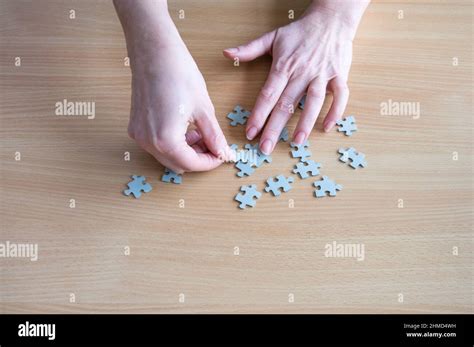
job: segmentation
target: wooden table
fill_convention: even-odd
[[[265,192],[255,208],[240,211],[233,199],[241,185],[256,183],[261,191],[268,176],[290,173],[296,161],[290,157],[287,143],[278,144],[271,164],[265,165],[249,178],[238,179],[232,165],[224,165],[211,172],[186,174],[181,185],[161,183],[162,166],[129,139],[126,131],[130,102],[130,70],[124,63],[126,53],[124,37],[111,1],[0,1],[1,170],[1,242],[33,243],[39,246],[39,259],[0,258],[0,312],[14,313],[103,312],[244,312],[369,313],[472,312],[472,176],[472,3],[468,1],[375,1],[368,9],[356,37],[350,83],[351,97],[346,113],[356,115],[359,131],[351,138],[334,131],[325,135],[321,129],[322,116],[310,138],[313,157],[323,164],[322,172],[344,186],[335,198],[315,199],[311,180],[296,179],[292,190],[276,199]],[[243,127],[231,127],[225,116],[237,103],[251,109],[270,69],[270,57],[236,67],[222,56],[221,50],[247,41],[288,22],[289,9],[300,15],[309,1],[170,1],[170,12],[204,75],[222,127],[229,143],[245,144]],[[55,116],[55,103],[63,100],[96,102],[96,118]],[[334,242],[365,245],[365,260],[325,257],[325,246]],[[131,174],[146,175],[154,190],[138,200],[121,195]],[[357,171],[338,161],[337,148],[353,146],[367,155],[368,167]],[[418,102],[421,108],[420,118],[413,115],[384,115],[380,105],[389,102]],[[300,110],[288,125],[292,134]],[[124,161],[124,152],[131,152],[131,161]],[[15,57],[21,57],[21,66],[15,66]],[[179,10],[184,9],[185,19],[179,19]]]

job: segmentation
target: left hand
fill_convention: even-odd
[[[349,93],[347,82],[352,59],[352,42],[361,16],[368,2],[346,2],[334,7],[334,0],[315,1],[300,19],[290,24],[272,31],[245,45],[224,50],[224,55],[231,60],[237,58],[242,62],[247,62],[267,53],[272,55],[273,59],[271,70],[265,84],[258,97],[247,124],[246,133],[249,140],[255,138],[267,122],[260,140],[260,151],[269,155],[273,150],[281,132],[292,115],[301,97],[307,94],[304,110],[293,135],[293,141],[298,144],[303,143],[308,137],[314,126],[323,105],[327,90],[333,94],[333,101],[324,122],[324,131],[329,131],[342,116],[348,101]]]

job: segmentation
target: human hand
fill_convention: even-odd
[[[132,74],[132,99],[128,133],[140,146],[151,154],[162,164],[177,173],[188,171],[204,171],[213,169],[226,160],[231,152],[215,116],[213,105],[208,94],[205,82],[196,64],[177,31],[166,10],[166,2],[146,2],[132,3],[116,1],[119,14],[123,9],[125,18],[121,18],[127,41],[127,46],[131,60]],[[189,124],[194,124],[196,129],[188,131]]]
[[[199,171],[210,170],[220,165],[227,147],[227,143],[216,119],[213,106],[208,94],[204,80],[195,63],[183,44],[158,50],[155,55],[156,61],[149,64],[154,65],[153,72],[146,71],[136,71],[132,78],[132,105],[128,133],[141,147],[153,155],[160,163],[178,173],[185,171]],[[195,124],[197,129],[187,131],[190,123]]]
[[[230,59],[238,59],[242,62],[247,62],[267,53],[272,55],[273,61],[269,76],[258,97],[246,127],[247,139],[252,140],[264,128],[260,141],[260,150],[267,155],[272,152],[282,130],[294,112],[295,107],[303,95],[307,94],[304,109],[293,135],[293,141],[298,144],[303,143],[308,137],[314,126],[323,105],[327,90],[333,94],[333,101],[323,125],[326,132],[333,128],[337,120],[341,118],[349,98],[349,91],[347,81],[352,59],[352,42],[360,19],[369,1],[343,1],[326,0],[322,1],[314,1],[300,19],[290,24],[272,31],[245,45],[224,50],[224,55]]]

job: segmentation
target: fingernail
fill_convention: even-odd
[[[233,54],[238,52],[238,48],[229,48],[224,50],[227,52]]]
[[[253,140],[254,136],[255,137],[257,133],[257,128],[254,126],[253,126],[249,128],[246,134],[247,139],[249,140]]]
[[[270,139],[266,139],[260,146],[260,150],[261,150],[263,154],[269,155],[271,152],[273,145],[271,140]]]
[[[297,133],[294,139],[294,142],[297,144],[302,144],[305,138],[306,134],[302,131],[301,131]]]
[[[331,121],[329,122],[325,125],[324,130],[326,132],[328,132],[334,127],[335,123],[334,121]]]

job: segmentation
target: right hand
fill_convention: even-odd
[[[231,160],[233,152],[229,147],[216,119],[213,105],[208,94],[205,82],[196,64],[181,38],[169,15],[164,1],[116,1],[114,3],[121,19],[127,41],[127,48],[131,59],[132,79],[132,95],[131,110],[128,133],[140,146],[154,156],[160,163],[177,173],[188,171],[205,171],[213,169],[222,164],[224,160]],[[190,124],[195,124],[195,129],[187,131]]]
[[[152,62],[153,68],[136,69],[133,74],[132,81],[132,105],[128,133],[140,146],[154,156],[159,162],[177,173],[188,171],[204,171],[213,169],[220,165],[228,152],[228,145],[215,116],[214,108],[208,94],[205,82],[197,66],[182,42],[174,46],[159,49]],[[187,131],[190,123],[195,124],[197,129]]]

